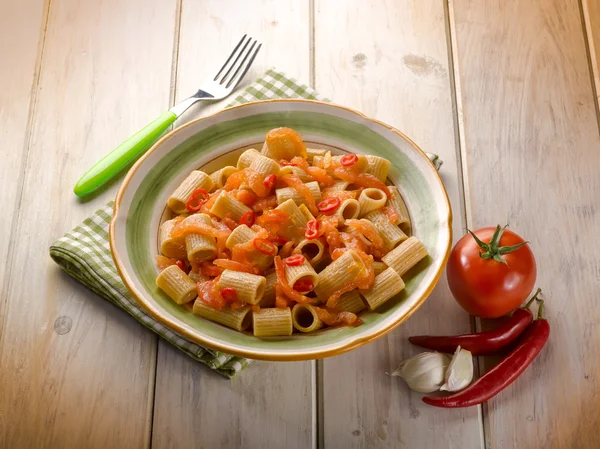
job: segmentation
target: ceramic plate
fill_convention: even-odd
[[[151,316],[189,340],[214,349],[251,358],[270,360],[302,360],[326,357],[354,349],[387,333],[408,318],[427,298],[441,275],[448,257],[451,243],[451,209],[445,189],[437,172],[427,157],[410,139],[391,127],[357,112],[337,105],[307,100],[273,100],[245,104],[190,122],[166,135],[131,168],[118,192],[110,233],[111,248],[119,273],[133,296]],[[328,148],[337,153],[350,152],[379,155],[392,161],[388,180],[398,187],[408,207],[413,227],[413,234],[422,241],[430,256],[406,274],[406,289],[373,312],[362,313],[363,324],[359,326],[326,329],[309,334],[295,334],[290,337],[257,338],[250,334],[238,332],[196,316],[172,301],[155,286],[158,271],[154,259],[158,252],[158,228],[165,215],[167,198],[191,171],[198,168],[211,172],[225,165],[233,165],[238,155],[245,149],[254,147],[260,150],[267,130],[283,126],[296,129],[310,148]]]

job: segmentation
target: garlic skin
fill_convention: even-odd
[[[391,375],[401,377],[407,384],[411,390],[423,393],[430,393],[438,390],[444,384],[446,368],[449,366],[451,358],[445,354],[437,352],[424,352],[406,360],[401,363],[398,369],[394,371]]]
[[[456,350],[454,355],[445,373],[445,383],[439,389],[443,391],[455,392],[463,389],[469,385],[473,378],[473,364],[471,352],[463,349],[459,346]]]

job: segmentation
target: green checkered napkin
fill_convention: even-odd
[[[108,230],[113,211],[113,202],[111,201],[62,238],[58,239],[50,248],[50,254],[54,261],[70,275],[89,288],[115,305],[123,309],[144,325],[194,359],[199,361],[227,377],[231,378],[245,368],[251,361],[197,345],[186,340],[149,316],[130,295],[116,270],[109,247]],[[242,92],[228,107],[253,101],[278,98],[301,98],[328,101],[311,88],[280,72],[271,69]],[[437,169],[442,162],[436,156],[429,155]]]
[[[67,273],[89,288],[115,305],[123,309],[144,325],[194,359],[204,363],[225,376],[232,378],[249,364],[250,360],[230,355],[191,343],[152,318],[143,310],[131,296],[118,274],[110,252],[108,236],[108,229],[113,211],[113,202],[111,201],[62,238],[58,239],[50,248],[50,255]],[[271,69],[242,92],[228,107],[253,101],[277,98],[300,98],[326,100],[309,87],[277,71]]]

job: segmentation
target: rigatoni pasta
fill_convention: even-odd
[[[284,187],[276,190],[276,196],[278,204],[282,204],[289,199],[292,199],[299,207],[303,202],[303,198],[301,194],[295,189],[291,187]],[[318,182],[314,181],[305,184],[310,191],[312,195],[315,202],[319,202],[321,199],[321,191]]]
[[[294,328],[303,333],[313,332],[323,327],[325,325],[318,316],[316,309],[311,305],[297,303],[292,309],[292,321]]]
[[[293,325],[291,311],[289,307],[285,308],[262,308],[260,311],[253,313],[253,334],[258,337],[283,336],[290,336],[293,331]]]
[[[405,203],[397,188],[394,186],[389,186],[390,195],[387,204],[395,210],[398,216],[397,222],[396,223],[406,235],[411,235],[411,229],[412,227],[408,211]]]
[[[171,265],[162,271],[157,278],[156,281],[157,286],[162,290],[175,302],[181,305],[189,302],[195,299],[197,295],[196,290],[196,283],[190,279],[184,271],[176,265]]]
[[[210,175],[211,180],[213,181],[214,185],[213,187],[219,188],[223,188],[229,176],[237,171],[237,168],[232,166],[227,166],[218,170]]]
[[[252,211],[249,207],[242,203],[226,191],[221,191],[210,210],[210,213],[220,218],[224,218],[228,216],[237,221],[239,221],[244,214]]]
[[[380,210],[376,210],[367,214],[365,218],[374,224],[385,243],[387,247],[391,249],[395,247],[400,243],[407,239],[409,237],[397,226],[392,224],[386,214]]]
[[[389,268],[384,271],[375,277],[373,285],[367,290],[362,292],[362,294],[370,309],[370,310],[374,310],[403,290],[405,285],[402,279],[396,271],[392,268]]]
[[[252,325],[252,319],[251,308],[247,306],[235,310],[228,308],[218,310],[205,304],[201,300],[197,299],[194,303],[192,311],[194,314],[215,322],[222,324],[238,331],[245,331]]]
[[[222,273],[218,282],[218,287],[222,290],[228,288],[232,289],[236,292],[237,300],[249,304],[258,304],[262,298],[266,284],[266,280],[265,277],[248,273],[235,271],[226,269]]]
[[[170,234],[173,228],[180,220],[173,219],[165,221],[160,227],[159,232],[160,250],[163,255],[170,258],[181,259],[186,257],[185,237],[173,238]]]
[[[406,240],[393,250],[385,255],[382,259],[382,261],[392,268],[401,276],[403,275],[420,261],[428,255],[427,251],[420,241],[413,236]]]
[[[214,182],[207,174],[199,170],[195,170],[184,180],[168,199],[168,207],[177,214],[187,213],[186,203],[193,192],[198,189],[202,189],[209,191],[213,188]]]
[[[192,312],[198,316],[242,332],[250,332],[257,337],[286,337],[295,332],[308,333],[331,326],[361,324],[358,315],[367,309],[375,310],[404,288],[402,276],[428,254],[419,239],[405,235],[411,231],[408,211],[397,189],[384,183],[391,164],[381,157],[349,154],[335,155],[324,149],[307,149],[298,133],[286,127],[269,131],[261,151],[251,148],[241,153],[235,165],[224,167],[210,174],[195,169],[167,200],[172,216],[160,225],[157,286],[176,303],[183,305],[194,301]]]
[[[360,208],[360,215],[361,217],[365,216],[371,212],[375,210],[380,209],[384,207],[387,200],[386,194],[382,190],[374,188],[366,188],[361,192],[359,196],[358,201]]]

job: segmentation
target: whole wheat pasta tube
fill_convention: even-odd
[[[367,163],[366,173],[369,173],[377,177],[381,181],[385,183],[391,163],[390,161],[384,158],[378,156],[370,155],[366,155]]]
[[[294,328],[303,333],[313,332],[324,326],[324,323],[319,318],[312,305],[306,304],[296,304],[292,310],[292,321]]]
[[[237,168],[232,166],[226,166],[211,174],[210,177],[213,181],[214,187],[219,188],[223,188],[227,180],[227,178],[237,171]]]
[[[220,218],[224,218],[226,216],[231,216],[234,220],[239,221],[244,213],[251,211],[252,210],[232,195],[222,190],[210,210],[210,212]]]
[[[319,239],[315,239],[311,240],[307,239],[302,239],[295,248],[293,252],[295,254],[300,254],[304,255],[307,260],[313,265],[321,261],[325,253],[325,246],[323,242]]]
[[[290,336],[293,331],[292,317],[290,307],[284,309],[276,308],[261,308],[259,312],[253,313],[253,328],[254,336],[260,337],[275,336]]]
[[[248,329],[252,322],[252,315],[250,312],[251,308],[246,306],[236,310],[229,308],[224,308],[220,310],[215,309],[203,303],[200,299],[196,299],[192,312],[196,315],[200,316],[211,321],[213,321],[239,331],[243,331]]]
[[[178,221],[174,219],[166,221],[160,226],[159,231],[160,250],[164,256],[177,259],[184,259],[186,256],[185,242],[183,237],[175,238],[171,238],[170,235],[172,229]]]
[[[401,195],[398,190],[395,186],[389,186],[388,188],[391,194],[390,198],[388,200],[387,205],[393,207],[397,212],[399,217],[397,223],[396,223],[405,234],[411,236],[411,224],[409,214],[405,203]]]
[[[313,282],[313,286],[316,286],[318,282],[318,276],[316,272],[312,266],[305,257],[303,264],[296,266],[290,266],[284,263],[285,273],[286,278],[289,284],[293,287],[298,281],[303,280],[310,280]]]
[[[187,255],[187,259],[192,262],[200,262],[215,258],[217,253],[216,239],[213,237],[200,234],[187,234],[185,237],[185,243]],[[198,222],[204,225],[212,226],[211,218],[205,214],[194,214],[185,219],[186,222]]]
[[[318,274],[318,279],[317,284],[314,290],[317,296],[322,302],[326,302],[335,291],[339,290],[347,284],[356,279],[366,268],[362,260],[355,251],[349,250],[330,264]]]
[[[409,237],[397,226],[392,224],[385,213],[380,210],[376,210],[366,215],[366,219],[372,222],[378,231],[387,247],[391,249],[407,239]]]
[[[389,268],[376,276],[372,286],[367,290],[361,292],[368,305],[370,310],[374,310],[404,289],[405,285],[402,279],[393,268]]]
[[[186,204],[193,192],[198,189],[204,189],[208,191],[212,190],[214,183],[212,179],[205,173],[202,171],[196,170],[191,172],[188,176],[178,187],[168,199],[168,207],[176,213],[179,214],[187,213]]]
[[[392,268],[401,276],[402,276],[420,261],[428,255],[427,251],[420,241],[413,236],[403,242],[398,246],[383,257],[382,256],[382,261]]]
[[[277,199],[279,205],[290,199],[294,200],[295,204],[299,206],[303,204],[304,200],[301,194],[297,190],[292,187],[283,187],[285,188],[280,188],[275,191]],[[310,191],[316,203],[321,202],[321,191],[317,181],[312,181],[305,184],[305,185]]]
[[[222,273],[218,283],[219,289],[231,288],[235,290],[237,294],[237,300],[254,305],[259,303],[263,295],[266,283],[265,277],[248,273],[235,271],[226,269]]]
[[[156,285],[162,290],[175,302],[180,305],[187,303],[195,299],[197,295],[196,286],[195,282],[190,279],[177,265],[171,265],[163,270],[156,279]]]
[[[374,188],[365,188],[360,194],[358,200],[360,207],[360,217],[363,217],[375,210],[383,208],[386,204],[387,198],[386,194],[382,190]]]
[[[366,309],[366,307],[357,289],[345,293],[340,297],[335,307],[341,311],[345,311],[350,312],[357,314],[361,312]]]
[[[253,160],[258,156],[260,156],[260,152],[253,148],[246,150],[238,157],[237,166],[238,170],[241,170],[250,166]]]
[[[334,214],[338,217],[338,223],[343,224],[346,219],[354,219],[358,217],[360,213],[360,205],[358,201],[350,198],[342,201],[339,207]]]

